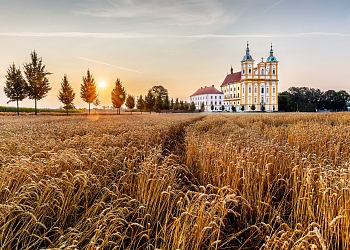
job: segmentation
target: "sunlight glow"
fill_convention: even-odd
[[[104,86],[105,88],[105,83],[104,82],[100,82],[99,85],[99,87],[103,88]]]

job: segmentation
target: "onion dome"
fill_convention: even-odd
[[[271,45],[270,56],[268,57],[266,62],[278,62],[277,59],[273,56],[273,52],[272,43]]]
[[[250,52],[249,47],[248,41],[247,44],[246,54],[243,59],[242,62],[245,61],[253,61],[253,59],[249,52]]]

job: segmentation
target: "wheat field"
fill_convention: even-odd
[[[45,116],[0,117],[0,249],[128,249],[132,250],[143,249],[312,249],[350,249],[350,116],[346,113],[318,114],[255,114],[179,114],[71,117]]]

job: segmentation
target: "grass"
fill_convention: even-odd
[[[42,109],[37,109],[37,112],[40,113],[66,113],[66,110],[64,109],[48,109],[40,108]],[[0,106],[0,112],[12,112],[17,113],[17,107],[12,107]],[[33,108],[26,108],[20,107],[19,110],[19,112],[24,113],[31,113],[35,112],[35,109]],[[81,113],[84,111],[80,110],[69,110],[69,113]]]
[[[349,163],[350,139],[350,117],[347,113],[307,114],[261,114],[194,114],[122,116],[94,116],[52,117],[44,116],[0,117],[0,249],[220,249],[348,249],[350,242],[350,168]]]

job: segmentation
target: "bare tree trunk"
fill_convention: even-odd
[[[19,117],[19,103],[17,98],[17,111]]]
[[[35,98],[35,115],[37,115],[37,100]]]

